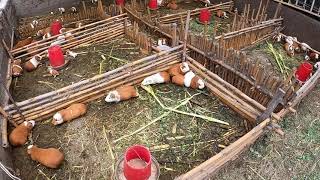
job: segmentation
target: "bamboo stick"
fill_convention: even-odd
[[[224,165],[228,162],[234,159],[235,156],[240,154],[246,148],[250,145],[254,143],[263,133],[265,128],[271,121],[270,119],[266,119],[261,123],[239,139],[224,149],[219,153],[208,160],[204,162],[195,168],[175,179],[180,180],[205,179],[212,177],[212,175],[218,171]]]
[[[97,75],[89,79],[76,83],[72,85],[67,86],[56,91],[53,91],[24,101],[20,102],[17,103],[18,106],[21,107],[30,103],[38,101],[44,99],[48,97],[52,97],[57,95],[63,92],[68,91],[74,88],[77,88],[83,85],[92,81],[98,80],[109,76],[114,73],[122,71],[140,63],[146,62],[157,58],[164,55],[182,48],[183,45],[179,45],[179,46],[174,47],[166,51],[162,51],[159,53],[149,56],[125,65],[116,69],[105,73],[100,75]],[[10,105],[5,107],[5,110],[8,110],[13,108],[13,105]]]
[[[126,16],[127,14],[125,13],[123,14],[106,19],[89,24],[85,25],[81,27],[76,28],[69,31],[67,32],[72,33],[76,33],[76,31],[83,29],[84,29],[88,28],[92,26],[94,29],[95,27],[95,26],[101,23],[104,23],[115,19],[119,19],[121,17],[127,18]],[[44,42],[46,42],[46,41],[55,39],[62,34],[58,34],[60,35],[56,35],[49,38],[32,43],[27,46],[28,47],[32,46],[35,47],[37,47],[38,46],[33,46],[34,45]],[[18,48],[11,51],[11,53],[21,52],[20,50],[24,49],[26,47],[20,47],[22,48]],[[88,31],[83,31],[86,32]]]
[[[185,30],[184,38],[183,53],[182,60],[183,62],[186,61],[186,56],[187,42],[188,38],[187,40],[189,28],[190,19],[190,15],[191,11],[189,9],[187,12],[187,16]]]
[[[45,104],[29,110],[24,111],[23,114],[26,115],[35,114],[42,109],[56,104],[66,100],[71,99],[74,97],[80,96],[85,93],[88,93],[94,91],[98,89],[102,86],[115,82],[130,76],[137,73],[142,72],[157,65],[160,65],[176,57],[171,57],[163,60],[161,60],[155,63],[149,64],[145,67],[141,67],[141,66],[136,68],[131,72],[123,72],[114,76],[108,77],[110,78],[109,82],[108,79],[107,79],[101,82],[100,81],[92,84],[91,83],[89,87],[82,87],[78,89],[73,92],[67,94],[59,95],[59,97],[54,97],[54,99],[50,99],[49,103]],[[17,118],[18,116],[13,115],[13,118]]]
[[[159,67],[158,66],[158,70],[156,70],[140,75],[139,76],[130,78],[126,80],[121,81],[115,84],[107,86],[101,89],[90,93],[86,93],[86,94],[75,99],[69,101],[57,106],[49,108],[48,109],[37,114],[26,118],[28,119],[26,120],[36,120],[42,117],[43,116],[51,115],[57,111],[66,107],[73,103],[86,101],[86,99],[88,99],[93,100],[101,97],[104,96],[105,92],[110,89],[114,88],[121,85],[125,83],[131,82],[137,79],[141,79],[141,78],[149,76],[158,72],[161,71],[165,70],[169,68],[168,65],[172,65],[177,63],[179,61],[172,61],[172,62]],[[21,120],[17,119],[16,118],[17,123],[21,123]]]

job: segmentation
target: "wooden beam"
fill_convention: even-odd
[[[259,116],[257,118],[257,122],[261,122],[261,121],[270,117],[277,106],[282,102],[283,102],[283,98],[285,94],[285,91],[280,88],[279,87],[271,101],[269,103],[266,110]]]
[[[230,162],[243,152],[243,151],[257,140],[264,133],[264,129],[271,121],[270,119],[266,119],[246,134],[230,145],[224,149],[219,153],[188,172],[175,179],[178,180],[193,180],[206,179],[210,178],[220,169],[229,162]]]
[[[185,28],[184,41],[183,49],[183,53],[182,60],[183,62],[186,61],[186,57],[187,43],[188,31],[189,31],[190,15],[191,11],[189,9],[187,12],[187,16]]]

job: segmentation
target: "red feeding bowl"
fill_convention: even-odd
[[[49,60],[50,64],[53,68],[59,68],[65,65],[65,62],[63,53],[61,48],[59,47],[61,46],[56,45],[54,46],[49,47],[48,52],[49,56]]]
[[[151,158],[151,154],[149,150],[145,147],[140,145],[135,145],[128,148],[125,153],[124,160],[124,167],[123,172],[124,170],[124,176],[125,176],[127,180],[146,180],[150,177],[151,173],[151,162],[152,162]]]
[[[296,78],[297,79],[302,82],[304,82],[309,78],[311,73],[312,73],[313,67],[310,63],[306,62],[305,62],[301,64],[298,68],[295,74]]]
[[[60,34],[60,29],[62,28],[62,24],[58,21],[54,21],[51,25],[51,33],[52,35],[56,35]]]
[[[203,9],[200,11],[199,20],[201,23],[207,23],[205,22],[210,23],[211,18],[211,14],[209,10],[207,9]]]
[[[125,1],[123,0],[116,0],[116,5],[123,6]]]
[[[158,8],[157,1],[158,0],[150,0],[149,3],[149,5],[148,5],[151,10],[156,10]]]

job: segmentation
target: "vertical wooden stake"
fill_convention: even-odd
[[[191,12],[189,9],[187,12],[187,16],[185,30],[184,39],[183,54],[182,60],[183,62],[186,61],[186,55],[187,43],[187,39],[189,27],[190,17]]]
[[[262,4],[262,0],[260,0],[259,8],[258,9],[255,20],[257,21],[259,16]]]
[[[283,4],[279,3],[278,3],[275,13],[273,19],[276,19],[281,9],[281,5]]]
[[[172,45],[173,47],[178,45],[177,32],[177,25],[178,24],[174,23],[172,25],[172,32],[173,30],[172,35]]]
[[[85,15],[88,19],[87,9],[86,8],[85,1],[82,1],[82,5],[84,10]]]

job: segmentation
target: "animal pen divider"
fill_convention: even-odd
[[[131,9],[129,5],[124,8],[130,19],[137,22],[142,26],[146,27],[150,32],[171,39],[173,44],[181,43],[186,44],[189,52],[186,59],[192,70],[205,80],[206,87],[225,104],[242,116],[252,124],[258,124],[245,135],[214,156],[177,179],[204,179],[209,178],[228,162],[234,159],[250,145],[253,143],[267,131],[271,129],[280,134],[283,133],[280,127],[277,123],[289,112],[295,112],[294,108],[314,87],[320,76],[320,69],[302,86],[294,77],[295,69],[284,79],[278,77],[270,72],[266,72],[262,65],[259,61],[251,62],[241,50],[268,39],[280,32],[282,19],[277,17],[279,12],[280,7],[279,5],[272,19],[266,20],[267,15],[265,14],[268,3],[262,7],[262,0],[256,15],[254,9],[249,17],[250,5],[245,6],[244,13],[240,16],[235,13],[233,24],[229,32],[220,36],[215,36],[212,40],[205,36],[198,36],[191,33],[192,32],[185,33],[183,27],[177,28],[177,24],[159,24],[153,23],[141,14]],[[243,23],[236,23],[236,18],[240,18]],[[187,34],[187,40],[184,39]]]
[[[307,95],[315,85],[320,76],[319,70],[302,86],[295,80],[293,71],[285,80],[264,71],[259,62],[251,63],[241,49],[256,43],[278,32],[281,24],[281,18],[253,23],[250,27],[230,29],[237,30],[213,39],[187,34],[187,41],[183,38],[184,30],[179,33],[177,29],[170,26],[155,25],[125,7],[128,17],[126,13],[87,25],[70,31],[75,38],[73,41],[65,40],[61,46],[65,50],[88,44],[111,41],[111,39],[122,37],[126,35],[143,49],[150,52],[151,42],[144,33],[140,33],[137,24],[147,27],[151,34],[155,32],[172,40],[172,44],[178,44],[169,50],[160,52],[127,64],[121,67],[65,87],[18,103],[17,104],[26,120],[34,120],[39,121],[51,116],[57,111],[67,107],[72,103],[93,101],[103,96],[112,89],[125,84],[135,85],[139,83],[146,77],[161,71],[167,70],[173,65],[182,61],[184,54],[188,51],[185,58],[191,69],[198,75],[204,79],[207,88],[224,103],[246,119],[252,125],[257,125],[246,134],[217,154],[185,174],[181,175],[176,179],[202,179],[209,178],[228,162],[234,159],[267,131],[267,127],[279,132],[277,122],[288,113],[294,111],[293,107],[299,103],[303,97]],[[34,53],[45,56],[45,51],[58,36],[54,36],[46,40],[39,41],[24,47],[10,51],[14,58],[25,58],[30,59]],[[11,120],[18,124],[24,121],[12,104],[5,107],[5,111],[11,116]],[[182,48],[185,44],[188,50]]]
[[[77,13],[74,13],[70,12],[57,15],[51,15],[32,17],[21,18],[19,22],[19,26],[17,30],[19,35],[23,38],[36,34],[38,30],[44,29],[50,26],[51,20],[54,19],[59,20],[68,26],[68,25],[73,24],[77,22],[83,22],[90,21],[92,22],[101,19],[101,15],[98,13],[100,13],[97,7],[87,7],[84,0],[83,2],[82,0],[82,7],[79,9]],[[119,6],[115,5],[111,5],[106,7],[107,6],[102,6],[103,10],[112,17],[115,16],[120,15],[123,9]],[[33,28],[32,29],[31,25],[35,20],[39,23]]]

